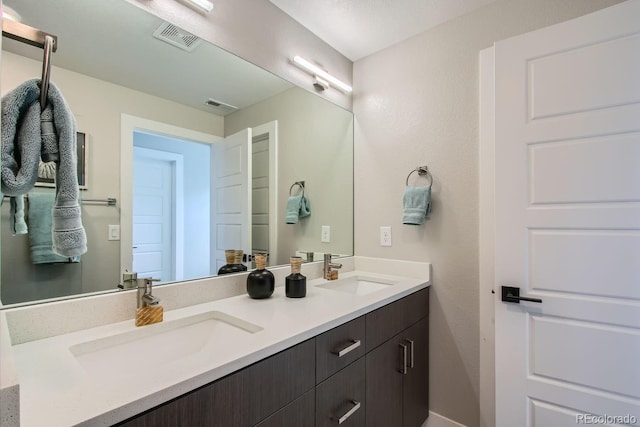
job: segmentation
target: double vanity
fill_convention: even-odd
[[[428,415],[428,313],[430,264],[358,257],[344,258],[338,281],[323,280],[320,262],[303,264],[303,272],[308,278],[306,298],[287,299],[281,285],[268,300],[252,300],[242,291],[246,274],[161,286],[153,291],[165,307],[164,322],[135,328],[132,305],[124,304],[131,311],[125,320],[93,308],[114,305],[130,297],[135,305],[135,290],[3,311],[14,344],[3,343],[3,355],[9,352],[14,360],[20,396],[20,426],[115,425],[146,426],[197,425],[321,426],[326,425],[396,425],[419,426]],[[50,315],[69,312],[69,318],[53,329],[43,324]],[[273,268],[278,286],[283,284],[288,267]]]

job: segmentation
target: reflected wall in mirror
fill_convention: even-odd
[[[4,305],[115,290],[125,269],[140,268],[143,274],[158,276],[165,282],[203,277],[215,274],[224,261],[223,249],[242,249],[246,252],[269,251],[271,266],[286,264],[292,255],[314,251],[317,260],[323,252],[353,255],[353,114],[204,41],[189,53],[152,35],[164,22],[123,0],[106,2],[97,0],[42,2],[38,0],[8,0],[3,2],[20,13],[24,23],[59,36],[58,51],[52,55],[52,80],[65,96],[88,143],[87,166],[89,188],[80,192],[83,200],[117,198],[117,205],[82,202],[82,216],[88,239],[88,252],[76,263],[33,264],[31,235],[11,235],[7,199],[2,205],[0,299]],[[3,95],[28,79],[41,76],[42,50],[3,38],[1,89]],[[305,194],[311,202],[311,215],[295,224],[284,223],[290,187],[295,181],[305,181]],[[226,179],[244,163],[243,191],[234,192]],[[331,226],[331,242],[321,242],[321,226]],[[158,251],[159,236],[168,236],[170,243]],[[157,183],[164,183],[163,196],[152,193]],[[38,221],[37,212],[27,211],[27,221]],[[155,219],[157,212],[169,212],[170,218]]]

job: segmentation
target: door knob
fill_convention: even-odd
[[[520,297],[520,287],[501,286],[501,299],[503,302],[520,303],[520,301],[525,301],[538,303],[542,303],[542,299],[536,298]]]

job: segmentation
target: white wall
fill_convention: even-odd
[[[434,265],[430,313],[430,410],[468,426],[480,426],[480,371],[478,226],[478,63],[479,51],[502,39],[566,20],[615,3],[615,0],[500,0],[354,63],[355,163],[355,251],[357,255],[430,262]],[[406,176],[416,165],[428,164],[434,176],[432,218],[421,227],[402,225],[402,195]],[[378,239],[380,225],[391,225],[393,230],[393,247],[379,247]],[[491,425],[491,417],[483,420],[483,425]]]
[[[124,113],[218,136],[223,136],[224,121],[222,117],[191,108],[160,98],[53,66],[50,78],[60,89],[75,115],[79,131],[87,133],[89,143],[88,174],[88,190],[81,193],[83,198],[120,198],[120,117]],[[96,280],[84,280],[84,292],[89,292],[114,288],[121,278],[119,253],[120,241],[107,241],[107,225],[120,223],[119,208],[86,204],[83,208],[83,217],[88,239],[88,252],[82,258],[83,270],[91,271]],[[26,80],[41,75],[41,62],[3,51],[2,56],[0,87],[3,95]],[[7,280],[2,283],[3,288],[15,284],[20,287],[19,292],[26,294],[28,299],[37,299],[38,286],[28,277],[24,280]]]
[[[297,251],[331,252],[339,254],[353,254],[353,144],[353,119],[351,113],[299,88],[292,88],[281,94],[225,117],[225,133],[229,135],[248,127],[253,127],[278,119],[278,162],[280,166],[278,172],[278,206],[279,210],[278,241],[279,259],[274,261],[275,265],[286,264]],[[290,187],[296,181],[305,180],[305,194],[310,200],[312,213],[310,217],[302,219],[295,225],[284,224],[285,209]],[[329,225],[331,229],[331,243],[320,242],[321,225]]]

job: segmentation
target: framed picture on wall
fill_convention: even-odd
[[[77,132],[77,173],[79,188],[83,190],[87,189],[87,135],[83,132]],[[38,171],[38,178],[36,182],[36,186],[43,187],[55,187],[55,178],[56,166],[54,162],[49,162],[47,163],[41,162]]]

